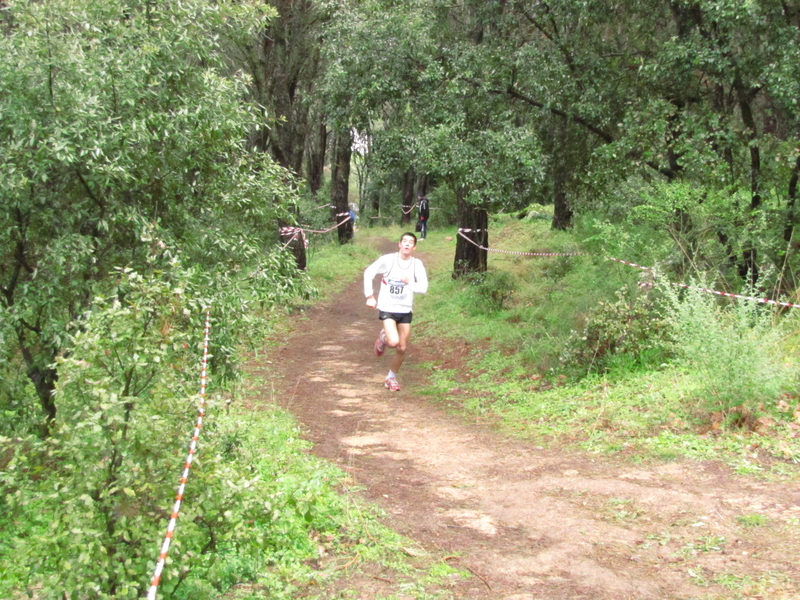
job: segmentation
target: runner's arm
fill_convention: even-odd
[[[412,291],[416,294],[426,294],[428,287],[428,280],[426,271],[421,261],[415,258],[414,273],[414,281],[410,283]]]
[[[380,273],[384,273],[386,270],[384,263],[384,257],[382,256],[368,267],[367,268],[364,273],[364,294],[366,298],[374,295],[373,283],[376,276]]]

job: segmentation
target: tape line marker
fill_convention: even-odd
[[[740,299],[751,301],[758,303],[791,308],[800,308],[800,304],[780,301],[719,291],[707,288],[698,287],[685,284],[669,282],[670,284],[687,289],[695,289],[699,291],[725,297]],[[488,248],[477,243],[461,232],[484,231],[486,230],[460,229],[457,233],[466,240],[485,251],[528,256],[590,256],[585,253],[537,253],[517,252]],[[603,257],[609,260],[621,263],[641,270],[653,272],[651,267],[643,266],[635,263],[612,257]],[[655,283],[639,283],[639,287],[652,287]]]
[[[485,251],[528,256],[574,256],[585,255],[582,253],[541,253],[521,252],[493,249],[483,246],[474,241],[464,234],[464,232],[478,232],[489,231],[484,229],[459,229],[458,234],[463,238],[479,248]]]
[[[206,311],[206,316],[201,375],[200,398],[198,410],[198,416],[189,447],[189,450],[182,474],[165,536],[151,582],[147,597],[148,600],[155,600],[158,587],[170,546],[176,528],[179,512],[190,470],[196,450],[205,411],[205,396],[207,380],[208,351],[210,327],[210,311]]]

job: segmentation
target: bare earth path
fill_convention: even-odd
[[[391,350],[379,360],[371,349],[379,325],[374,312],[364,306],[360,281],[354,281],[337,299],[309,311],[272,359],[278,403],[295,414],[316,446],[313,452],[342,466],[364,490],[365,497],[383,507],[389,516],[388,525],[415,541],[418,545],[476,576],[452,581],[454,598],[505,600],[579,599],[800,598],[798,569],[800,490],[735,476],[719,465],[684,462],[639,466],[620,460],[545,449],[507,438],[454,416],[416,395],[425,373],[419,362],[446,362],[448,353],[412,337],[409,356],[400,377],[404,391],[390,394],[382,385]],[[360,598],[373,599],[381,590],[381,576],[359,582]],[[767,519],[757,527],[745,527],[754,514]]]

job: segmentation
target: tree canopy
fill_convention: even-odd
[[[161,517],[153,497],[165,490],[173,445],[154,448],[146,442],[176,434],[161,418],[185,410],[193,351],[190,330],[210,306],[219,349],[211,358],[211,372],[221,380],[230,377],[240,330],[257,329],[258,318],[312,293],[304,272],[305,250],[299,240],[281,240],[281,226],[297,224],[301,207],[315,203],[328,166],[329,222],[349,212],[350,163],[358,164],[365,215],[409,221],[415,191],[426,191],[444,223],[470,232],[470,241],[459,235],[454,260],[455,276],[486,270],[491,212],[524,212],[533,204],[553,205],[552,228],[578,228],[585,245],[624,244],[638,261],[664,264],[674,275],[701,274],[732,289],[750,284],[773,296],[797,293],[800,153],[800,3],[786,0],[463,0],[257,1],[11,0],[0,3],[0,394],[3,484],[9,492],[0,510],[34,517],[45,497],[57,505],[56,536],[37,531],[39,545],[21,541],[17,549],[56,598],[72,592],[85,597],[137,596],[147,562],[143,537]],[[207,524],[198,513],[194,536],[210,549],[223,534],[236,549],[258,551],[234,524],[259,513],[252,502],[212,484],[222,459],[208,470],[210,513],[238,510],[236,519]],[[109,576],[100,583],[72,569],[75,557]],[[352,222],[338,230],[342,244],[352,239]],[[190,564],[213,568],[204,557],[183,556]]]

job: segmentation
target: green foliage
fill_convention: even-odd
[[[505,271],[515,283],[513,295],[502,310],[486,312],[473,286],[451,279],[445,269],[432,271],[430,291],[421,299],[419,335],[445,339],[460,359],[457,367],[450,371],[435,360],[426,366],[427,393],[477,414],[489,414],[514,432],[543,442],[570,443],[592,452],[623,452],[634,460],[689,458],[693,460],[721,460],[743,474],[795,475],[800,446],[792,420],[796,402],[797,313],[790,312],[778,318],[765,307],[733,304],[724,310],[710,293],[690,295],[702,304],[695,308],[689,294],[675,292],[680,311],[663,295],[677,288],[664,284],[644,293],[636,284],[640,271],[603,258],[606,254],[599,228],[591,238],[590,257],[528,257],[490,254],[490,271]],[[493,246],[511,250],[546,252],[584,250],[574,241],[588,233],[585,226],[574,232],[551,232],[539,218],[527,222],[507,216],[491,219]],[[721,417],[720,391],[729,392],[729,400],[747,402],[745,409],[733,408]],[[431,235],[426,250],[449,257],[452,247]],[[639,230],[623,241],[609,237],[609,246],[645,241]],[[677,328],[679,311],[687,320]],[[647,264],[637,256],[623,256]]]
[[[599,218],[603,232],[636,237],[631,243],[644,246],[640,257],[657,255],[663,268],[682,276],[693,271],[714,271],[734,289],[759,266],[763,287],[778,295],[797,289],[797,256],[792,238],[798,219],[795,203],[799,57],[795,27],[781,4],[748,2],[648,3],[625,1],[612,4],[559,0],[542,5],[468,2],[448,4],[403,0],[391,3],[370,1],[347,5],[336,16],[327,47],[331,68],[326,82],[331,112],[373,135],[371,162],[375,196],[396,205],[403,177],[428,175],[430,188],[448,188],[491,210],[520,208],[531,202],[557,202],[559,220]]]
[[[476,314],[487,314],[496,312],[504,309],[513,296],[515,287],[512,276],[508,272],[496,270],[491,270],[483,273],[468,274],[465,278],[465,284],[471,287],[472,305]]]
[[[290,598],[291,583],[313,575],[302,563],[319,557],[320,537],[332,552],[337,544],[352,544],[361,534],[346,521],[349,508],[332,488],[342,475],[313,460],[301,458],[306,444],[285,414],[267,412],[254,415],[224,414],[222,403],[210,403],[209,415],[189,481],[159,595],[166,598],[215,597],[234,583],[262,578],[273,598]],[[147,436],[137,442],[146,448],[146,459],[133,460],[131,443],[118,443],[118,449],[124,456],[115,480],[108,484],[109,460],[56,475],[47,473],[45,465],[65,464],[71,458],[89,459],[84,452],[74,457],[76,444],[33,441],[3,471],[7,485],[28,484],[14,492],[7,504],[9,522],[18,527],[7,530],[2,586],[6,597],[11,590],[38,590],[40,598],[59,598],[76,593],[88,598],[142,598],[157,558],[186,449],[190,423],[172,411],[169,419],[157,417],[166,412],[163,404],[152,414],[142,414],[131,421],[128,432]],[[111,440],[97,431],[90,439],[102,444]],[[148,413],[148,407],[139,405],[136,411]]]
[[[254,5],[195,2],[150,4],[61,0],[42,4],[9,1],[3,8],[0,75],[1,140],[0,192],[5,200],[0,215],[0,419],[0,517],[5,535],[0,551],[3,596],[35,592],[40,597],[139,598],[149,579],[185,452],[195,410],[204,312],[211,310],[213,343],[208,376],[220,394],[238,378],[237,350],[243,338],[254,343],[268,331],[268,317],[312,295],[307,274],[297,272],[290,255],[278,246],[275,224],[297,200],[287,172],[246,148],[246,137],[259,116],[242,103],[246,81],[224,76],[218,39],[246,38],[263,25],[264,13]],[[204,428],[206,451],[194,468],[181,523],[182,535],[173,547],[164,591],[177,598],[187,590],[220,589],[265,567],[265,554],[311,527],[324,531],[329,526],[316,498],[329,497],[327,475],[291,474],[277,487],[253,469],[281,476],[285,456],[273,465],[260,453],[272,434],[257,423],[241,436],[242,421],[218,416]],[[297,542],[292,560],[304,560],[313,544]],[[247,456],[236,454],[227,442],[239,434]],[[298,444],[283,441],[289,451],[297,452]]]
[[[129,269],[118,269],[116,285],[109,297],[95,297],[91,309],[77,320],[68,352],[59,359],[59,378],[56,394],[60,416],[47,438],[1,438],[3,461],[0,479],[5,500],[1,513],[8,519],[11,541],[0,559],[9,567],[9,582],[24,589],[43,588],[42,597],[61,597],[68,593],[93,598],[140,597],[158,549],[154,541],[165,525],[165,506],[173,494],[196,403],[203,320],[204,280],[173,264],[167,275],[151,280]],[[193,474],[194,488],[203,492],[189,495],[182,517],[181,541],[172,552],[171,588],[196,571],[218,590],[230,584],[218,571],[217,553],[226,548],[242,556],[262,555],[287,526],[280,518],[324,491],[301,491],[316,485],[313,478],[301,477],[302,485],[283,484],[271,492],[258,482],[252,460],[267,441],[242,432],[242,422],[219,418],[203,430],[207,447]],[[237,340],[237,313],[248,300],[225,304],[226,296],[220,294],[214,307],[212,364],[211,380],[219,391],[232,372],[224,366],[232,351],[222,343]],[[250,282],[250,297],[266,301],[286,302],[290,296],[276,294],[286,276],[278,270],[243,279],[237,287]],[[263,502],[269,494],[286,494],[271,518]],[[233,450],[236,436],[244,439],[247,455],[240,458]],[[299,516],[322,527],[312,516],[310,505]],[[263,531],[255,535],[245,523],[261,524]],[[25,557],[12,570],[9,557]]]
[[[757,513],[751,513],[749,514],[741,515],[737,516],[736,520],[739,525],[746,528],[765,527],[770,523],[770,518],[764,515]]]
[[[3,8],[0,75],[0,106],[3,150],[0,161],[0,194],[5,199],[0,214],[0,329],[10,348],[10,360],[22,360],[49,421],[55,417],[51,394],[58,376],[53,364],[69,343],[69,330],[97,295],[108,297],[116,268],[132,268],[147,278],[168,272],[175,260],[194,269],[209,282],[208,305],[214,296],[239,293],[228,286],[275,241],[274,223],[294,200],[286,173],[264,157],[246,150],[245,140],[258,115],[241,103],[245,81],[222,76],[218,36],[251,31],[264,21],[259,9],[238,3],[170,2],[156,6],[121,0],[101,3],[78,0],[60,0],[46,3],[10,2]]]
[[[668,286],[666,293],[670,306],[669,321],[675,332],[675,350],[681,363],[696,381],[697,399],[706,410],[729,413],[735,409],[745,410],[754,415],[761,411],[760,406],[795,388],[797,379],[794,368],[785,358],[780,342],[783,335],[781,329],[775,326],[774,316],[770,309],[752,301],[740,300],[726,307],[718,303],[715,297],[695,287],[680,292]]]
[[[587,372],[604,372],[614,365],[627,371],[656,367],[671,356],[672,331],[664,315],[663,307],[648,294],[635,289],[624,288],[616,292],[617,300],[613,302],[600,301],[596,309],[588,315],[586,325],[581,333],[573,333],[562,356],[562,361],[571,369]]]

